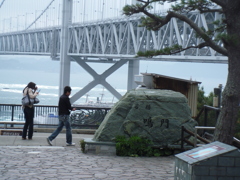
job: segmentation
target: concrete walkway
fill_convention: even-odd
[[[49,146],[46,139],[51,133],[34,133],[33,140],[22,140],[20,136],[0,136],[0,180],[10,179],[11,180],[20,179],[24,180],[29,179],[33,180],[36,179],[63,179],[104,180],[102,179],[111,180],[126,180],[130,179],[143,180],[174,180],[174,156],[166,157],[125,157],[89,154],[90,153],[85,154],[81,152],[79,145],[79,140],[86,138],[92,138],[94,135],[78,134],[73,134],[73,141],[77,145],[69,148],[65,144],[66,139],[64,134],[60,134],[53,142],[55,146]]]

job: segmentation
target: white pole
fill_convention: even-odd
[[[59,2],[58,13],[58,25],[59,27],[60,15],[60,8],[61,6]]]
[[[62,0],[62,16],[61,35],[60,56],[60,75],[59,92],[59,96],[61,96],[63,92],[63,90],[65,86],[69,86],[70,82],[70,56],[68,56],[68,38],[69,40],[68,33],[68,25],[72,23],[72,0]]]
[[[139,73],[140,61],[138,60],[129,60],[128,65],[128,81],[127,90],[135,89],[137,86],[137,85],[134,80],[135,76],[135,75],[139,75]],[[136,4],[137,2],[136,0],[132,0],[132,4]]]
[[[138,60],[129,60],[128,65],[128,81],[127,90],[131,90],[136,88],[137,87],[137,83],[136,85],[134,78],[135,78],[135,75],[139,75],[139,73],[140,61]]]
[[[103,21],[104,9],[104,0],[103,0],[102,9],[102,19]]]
[[[83,10],[83,15],[82,13],[83,17],[83,22],[84,24],[85,16],[86,5],[86,1],[83,1],[84,5],[83,4],[84,9]]]

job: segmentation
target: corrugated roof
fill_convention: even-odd
[[[172,77],[159,74],[151,73],[140,73],[143,75],[147,76],[160,77],[169,79],[173,79],[174,80],[186,82],[192,84],[201,84],[201,82],[189,80],[177,78],[176,77]]]

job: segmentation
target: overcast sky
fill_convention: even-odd
[[[0,33],[5,32],[14,31],[18,30],[22,30],[30,25],[36,18],[40,16],[36,24],[35,24],[30,28],[41,28],[47,26],[56,26],[61,24],[61,14],[62,4],[63,0],[5,0],[1,7],[0,12]],[[73,23],[93,21],[112,18],[117,18],[122,17],[122,8],[127,4],[131,4],[136,0],[73,0],[73,14],[72,19]],[[169,2],[167,5],[163,6],[156,3],[152,11],[156,12],[165,11],[169,6]],[[46,8],[47,8],[46,12],[41,15]],[[0,0],[0,3],[4,0]]]

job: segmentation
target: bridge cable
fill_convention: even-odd
[[[52,0],[48,5],[36,19],[24,30],[28,30],[32,25],[36,23],[36,21],[47,11],[45,10],[49,10],[48,9],[55,0]]]
[[[1,4],[0,3],[0,8],[1,8],[5,0],[3,0]]]

